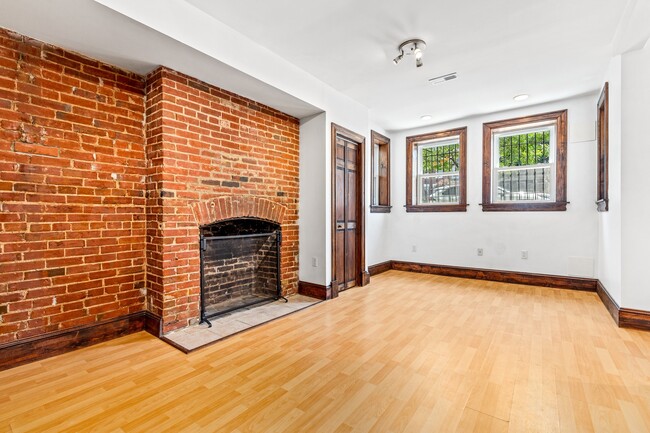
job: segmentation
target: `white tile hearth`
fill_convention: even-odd
[[[186,352],[194,350],[248,329],[311,306],[322,301],[306,296],[297,294],[288,297],[288,303],[281,300],[236,311],[210,320],[212,327],[205,324],[198,324],[166,334],[163,338]]]

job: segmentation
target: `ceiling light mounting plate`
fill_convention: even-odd
[[[426,44],[423,40],[419,39],[410,39],[403,42],[398,46],[398,51],[403,52],[408,55],[410,54],[414,54],[416,49],[422,50],[426,49]]]
[[[421,39],[410,39],[403,42],[398,46],[398,50],[399,54],[394,60],[393,58],[393,62],[396,66],[400,62],[405,55],[411,55],[415,56],[416,66],[420,68],[423,64],[422,60],[423,52],[426,48],[426,43]]]

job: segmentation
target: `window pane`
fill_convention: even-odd
[[[452,144],[432,147],[426,147],[422,149],[421,174],[428,174],[458,172],[460,169],[460,162],[459,143]]]
[[[373,159],[372,164],[373,164],[372,171],[372,190],[371,205],[378,205],[379,189],[379,175],[380,171],[379,156],[379,145],[374,142],[372,155]]]
[[[498,171],[497,188],[495,201],[524,201],[528,200],[541,201],[550,201],[552,198],[551,186],[552,182],[550,167],[539,168],[504,170]]]
[[[542,131],[504,136],[499,136],[499,167],[505,167],[523,166],[549,163],[550,153],[550,129]]]
[[[460,187],[460,175],[452,175],[450,176],[432,176],[420,178],[421,188],[420,204],[432,204],[455,203],[459,203]]]

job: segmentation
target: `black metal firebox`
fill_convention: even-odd
[[[279,225],[267,221],[248,218],[241,218],[221,222],[202,227],[200,237],[201,285],[201,322],[206,322],[211,326],[209,319],[229,312],[282,298],[280,273],[281,255],[281,230]]]

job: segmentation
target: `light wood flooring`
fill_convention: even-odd
[[[0,432],[329,432],[334,433],[357,432],[650,432],[650,333],[617,328],[596,294],[390,271],[372,278],[371,285],[345,292],[336,300],[328,301],[186,355],[147,334],[140,333],[0,373]]]

